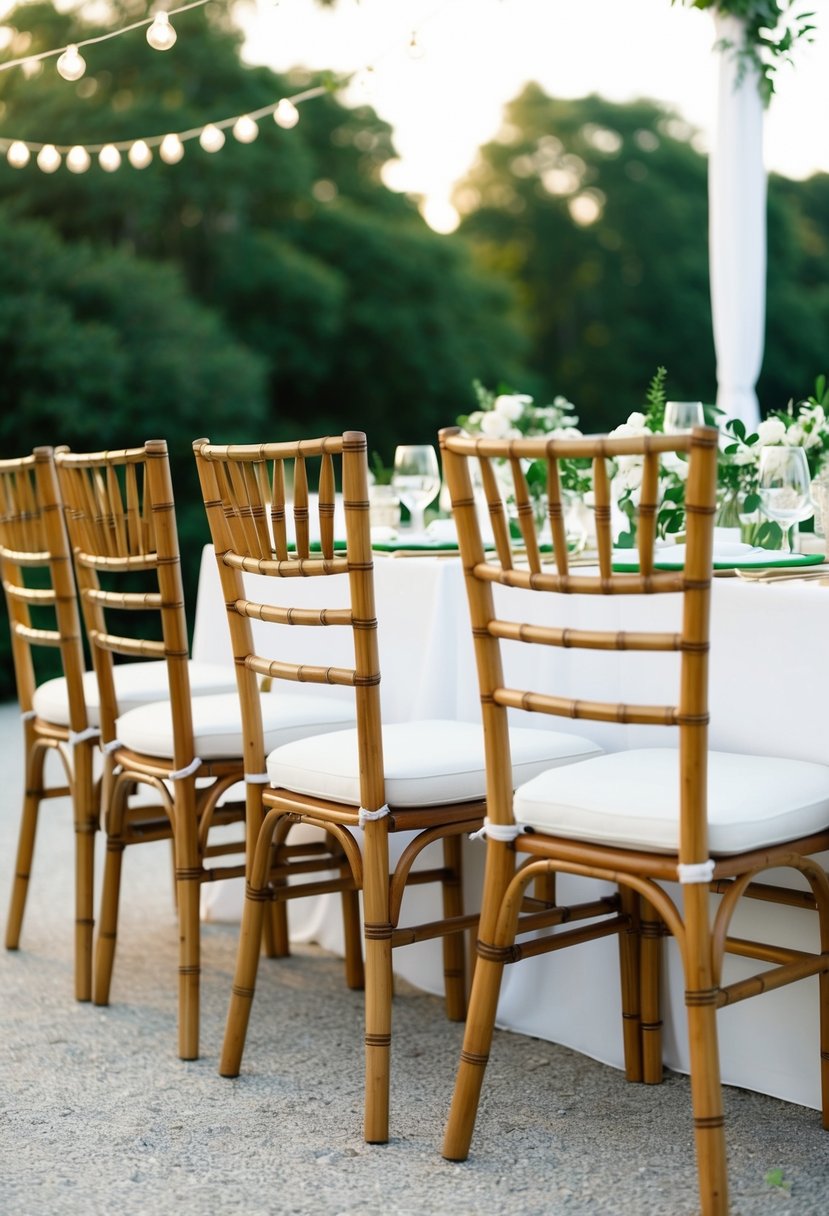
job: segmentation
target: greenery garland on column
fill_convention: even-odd
[[[727,39],[721,39],[716,48],[725,51],[733,51],[739,63],[738,84],[749,69],[757,71],[759,89],[765,105],[775,92],[775,73],[780,64],[792,62],[791,51],[799,41],[811,42],[815,26],[811,23],[815,13],[808,11],[793,11],[799,0],[679,0],[682,4],[704,10],[713,8],[719,15],[736,17],[743,22],[744,36],[740,46]],[[679,1],[671,0],[672,5]]]

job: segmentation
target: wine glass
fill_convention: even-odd
[[[433,445],[400,445],[395,450],[392,485],[396,490],[400,500],[410,513],[412,533],[422,533],[424,529],[424,519],[425,509],[439,493],[441,482],[437,455]]]
[[[705,421],[702,402],[686,402],[670,401],[665,403],[664,426],[665,433],[676,433],[690,430],[694,427],[704,425]]]
[[[790,554],[793,550],[791,543],[791,530],[794,525],[812,515],[814,509],[810,494],[810,476],[805,450],[800,447],[766,446],[760,453],[758,489],[762,508],[765,514],[779,525],[783,533],[783,551]]]

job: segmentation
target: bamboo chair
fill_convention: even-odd
[[[620,884],[620,916],[641,938],[643,1079],[661,1079],[657,992],[660,922],[675,936],[684,965],[691,1060],[691,1084],[702,1211],[719,1215],[728,1209],[726,1163],[716,1027],[716,1009],[807,976],[820,975],[823,1123],[829,1127],[829,880],[812,855],[829,847],[829,767],[796,761],[708,751],[707,675],[717,432],[699,427],[690,433],[629,438],[504,441],[466,438],[453,428],[440,435],[465,572],[487,744],[488,816],[487,862],[476,966],[463,1050],[443,1150],[449,1160],[464,1160],[468,1154],[492,1033],[504,964],[599,935],[603,924],[530,942],[515,942],[522,891],[535,877],[565,872]],[[541,646],[574,646],[606,651],[679,652],[680,678],[677,706],[651,706],[583,701],[505,686],[500,645],[503,638]],[[509,709],[604,721],[677,726],[680,747],[611,753],[537,778],[513,791],[505,778],[510,762]],[[682,598],[681,627],[677,633],[606,632],[521,625],[505,615],[519,613],[518,589],[550,596],[678,593]],[[730,937],[729,923],[741,895],[818,909],[821,953],[811,954]],[[599,570],[569,569],[562,518],[559,459],[589,457],[593,463]],[[660,454],[669,450],[688,454],[687,541],[685,569],[661,573],[653,567]],[[638,574],[612,572],[608,457],[642,455],[643,475],[638,521]],[[522,465],[523,460],[545,459],[555,565],[542,564]],[[514,559],[492,461],[504,459],[511,467],[526,558]],[[481,467],[498,554],[483,553],[469,469],[474,462]],[[774,965],[751,979],[725,984],[721,975],[726,951]],[[756,881],[762,871],[781,865],[801,873],[811,889],[809,894]],[[680,880],[681,907],[662,885]],[[724,895],[714,915],[709,910],[709,891]],[[502,596],[496,613],[492,587]]]
[[[100,736],[105,759],[103,800],[106,811],[107,851],[93,993],[95,1004],[108,1005],[115,954],[122,857],[126,846],[168,838],[172,839],[180,932],[179,1001],[179,1053],[182,1059],[196,1059],[199,1048],[200,928],[199,897],[201,883],[244,875],[244,839],[210,839],[213,828],[245,821],[244,804],[225,797],[245,777],[244,746],[239,702],[234,671],[189,660],[172,486],[165,442],[151,441],[136,449],[88,454],[58,453],[57,460],[82,605],[93,658],[100,708]],[[354,722],[352,707],[332,706],[327,699],[306,697],[288,707],[268,697],[261,712],[269,748],[305,734],[337,729]],[[269,955],[286,953],[287,926],[277,914],[266,920],[264,942]],[[158,798],[147,805],[131,797],[136,787],[148,787]],[[113,654],[143,661],[115,665]],[[114,633],[115,628],[130,628],[129,637]],[[111,613],[121,614],[112,626]]]
[[[467,723],[426,721],[381,726],[377,632],[369,525],[366,438],[357,431],[342,436],[291,443],[226,447],[199,441],[194,447],[227,609],[245,727],[247,764],[254,778],[247,786],[249,869],[238,959],[220,1066],[222,1076],[239,1074],[256,978],[264,904],[333,891],[363,891],[365,964],[366,1140],[383,1143],[388,1135],[393,947],[434,938],[443,938],[447,1014],[457,1021],[465,1015],[464,933],[477,919],[463,911],[460,846],[462,836],[480,825],[483,816],[484,768],[480,727]],[[262,735],[256,676],[353,688],[357,728],[287,744],[268,754]],[[320,627],[348,629],[353,646],[354,666],[299,662],[296,650],[276,658],[266,657],[254,643],[251,621],[297,627],[297,647]],[[526,730],[516,740],[516,773],[536,772],[598,750],[588,739]],[[443,915],[427,925],[397,927],[406,882],[441,884]],[[348,606],[309,608],[283,606],[295,578],[346,581]],[[288,830],[295,823],[314,825],[336,841],[337,851],[293,865]],[[319,476],[320,552],[314,553],[308,541],[308,466]],[[335,548],[333,525],[336,473],[342,477],[347,549]],[[411,865],[428,843],[442,841],[443,866],[414,872]],[[245,574],[273,578],[278,604],[247,588]],[[288,548],[286,485],[292,485],[297,547]],[[389,836],[410,833],[397,865],[390,871]],[[330,604],[337,591],[321,585],[321,598]],[[355,918],[347,931],[360,932]],[[290,700],[288,691],[271,695]]]
[[[83,688],[84,662],[77,600],[52,451],[49,447],[37,447],[31,456],[0,461],[0,565],[10,624],[13,666],[24,731],[25,791],[5,942],[7,950],[19,948],[41,802],[71,794],[75,836],[75,997],[82,1002],[91,999],[94,860],[94,841],[98,823],[98,803],[93,771],[97,732],[90,727]],[[62,684],[63,698],[52,713],[39,695],[36,655],[45,648],[58,649],[64,675],[54,679]],[[44,762],[51,751],[59,756],[66,778],[66,785],[47,786]],[[34,623],[48,613],[50,627]]]

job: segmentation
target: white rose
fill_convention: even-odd
[[[504,438],[510,430],[509,419],[500,413],[494,410],[483,413],[480,425],[482,433],[487,436],[494,438]]]
[[[583,437],[581,431],[574,427],[570,426],[562,426],[552,431],[551,437],[558,439],[574,439]]]
[[[515,421],[521,417],[526,407],[532,404],[532,396],[516,394],[512,395],[501,395],[495,398],[494,411],[511,421]]]
[[[741,449],[734,453],[730,458],[733,463],[738,466],[744,466],[752,464],[756,462],[756,453],[751,449]]]
[[[634,467],[641,467],[643,462],[643,456],[634,454],[632,455],[621,455],[616,458],[616,462],[619,472],[623,472]]]
[[[619,480],[623,489],[636,490],[641,486],[643,475],[643,467],[641,463],[636,465],[632,465],[619,473]]]
[[[786,427],[782,420],[778,418],[769,418],[762,421],[757,428],[760,446],[766,446],[781,443],[786,433]]]
[[[643,428],[645,424],[645,416],[640,412],[634,412],[629,415],[627,422],[629,426],[639,429]]]

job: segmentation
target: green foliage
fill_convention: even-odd
[[[703,10],[715,8],[720,14],[733,16],[744,21],[745,34],[743,43],[736,46],[727,40],[722,40],[718,49],[733,52],[738,60],[738,83],[749,69],[756,71],[761,95],[767,105],[775,90],[775,72],[780,64],[792,62],[791,52],[798,41],[812,42],[814,11],[794,11],[797,0],[671,0],[672,5],[678,3]]]
[[[666,397],[666,389],[667,369],[663,366],[659,366],[649,384],[645,396],[645,425],[652,431],[662,431],[664,424],[664,420]]]
[[[522,380],[539,400],[559,391],[577,403],[586,430],[611,429],[640,402],[643,370],[663,362],[670,366],[673,390],[680,399],[713,398],[715,375],[708,278],[706,162],[691,144],[692,131],[674,114],[646,100],[619,106],[595,96],[576,100],[553,100],[537,85],[528,85],[506,109],[503,132],[480,151],[477,163],[456,192],[456,203],[465,217],[461,228],[488,269],[512,278],[518,286],[525,325],[532,337],[531,376]]]
[[[774,1188],[782,1190],[788,1193],[791,1189],[791,1182],[785,1179],[784,1170],[779,1168],[775,1168],[767,1171],[764,1180],[767,1185]]]

